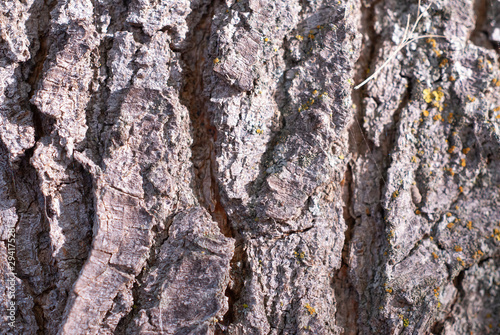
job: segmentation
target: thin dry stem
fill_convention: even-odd
[[[442,38],[446,37],[442,35],[435,35],[431,34],[427,35],[423,35],[411,38],[410,37],[414,32],[417,25],[423,16],[431,6],[432,2],[428,5],[424,11],[420,12],[420,7],[421,1],[419,0],[418,5],[417,18],[409,34],[408,31],[410,24],[410,16],[408,16],[407,23],[403,36],[401,41],[396,48],[391,54],[387,60],[370,76],[361,83],[353,88],[358,89],[363,86],[378,75],[395,57],[399,51],[411,43],[417,40],[424,38],[429,38],[433,37]]]

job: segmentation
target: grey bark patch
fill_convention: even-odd
[[[418,1],[329,1],[209,0],[9,1],[0,3],[0,238],[0,290],[2,330],[9,328],[5,303],[9,302],[7,278],[13,278],[16,292],[16,334],[429,334],[495,333],[498,329],[498,270],[500,241],[500,160],[500,78],[498,54],[498,5],[496,1],[435,0],[415,27],[415,35],[445,35],[416,40],[403,49],[374,80],[355,93],[352,88],[384,63],[404,34],[408,18],[419,14]],[[13,230],[16,234],[15,254],[8,249]]]

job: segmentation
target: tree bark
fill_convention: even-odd
[[[377,0],[4,0],[0,4],[0,261],[1,333],[18,334],[490,334],[500,333],[500,2],[496,0],[451,0],[419,1]],[[380,68],[403,40],[427,35],[439,35],[412,40],[370,81],[358,91],[353,87]]]

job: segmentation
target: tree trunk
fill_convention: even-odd
[[[500,334],[500,2],[496,0],[437,0],[433,2],[382,0],[3,0],[0,5],[0,235],[1,333],[18,334]],[[380,73],[357,91],[354,87],[380,68]]]

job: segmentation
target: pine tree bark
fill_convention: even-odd
[[[430,2],[386,0],[7,0],[0,2],[0,254],[0,328],[7,334],[492,334],[500,332],[500,2],[496,0],[437,0]],[[381,67],[405,37],[405,31],[413,36],[440,35],[412,41],[370,82],[357,91],[353,87]]]

